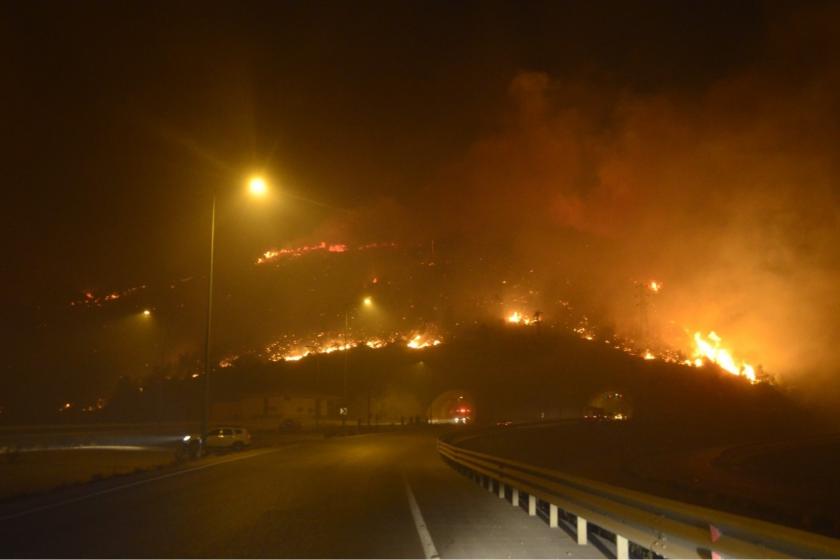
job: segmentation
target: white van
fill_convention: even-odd
[[[239,450],[243,449],[251,444],[251,435],[247,429],[240,427],[222,427],[209,430],[205,437],[204,445],[207,450],[217,450],[226,449]]]

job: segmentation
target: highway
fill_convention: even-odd
[[[430,433],[398,433],[353,436],[256,449],[204,459],[182,467],[108,480],[0,505],[0,553],[4,557],[392,557],[396,558],[453,557],[569,557],[602,558],[602,552],[591,545],[578,546],[563,528],[551,529],[539,517],[531,517],[463,477],[444,464],[435,451],[435,437]]]

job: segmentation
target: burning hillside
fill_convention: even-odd
[[[499,312],[510,327],[561,329],[586,341],[600,343],[637,358],[701,367],[709,363],[753,383],[768,378],[759,368],[745,361],[712,330],[705,336],[695,329],[680,328],[681,336],[662,337],[662,324],[674,322],[657,307],[662,299],[670,296],[659,280],[629,282],[626,290],[634,295],[630,304],[636,315],[635,327],[622,332],[600,319],[593,319],[584,311],[586,302],[572,304],[567,298],[575,292],[573,284],[563,298],[547,299],[548,289],[530,276],[534,269],[523,275],[488,261],[483,282],[473,283],[466,299],[457,280],[461,267],[456,251],[438,251],[433,257],[401,248],[390,242],[361,244],[321,242],[266,252],[256,264],[270,264],[288,258],[292,265],[264,277],[282,279],[303,273],[310,279],[308,289],[297,289],[293,300],[288,292],[278,293],[270,283],[262,291],[250,290],[254,303],[287,299],[290,305],[281,316],[309,317],[315,321],[284,327],[273,320],[270,306],[254,307],[250,318],[255,325],[266,325],[262,333],[253,330],[248,334],[268,341],[259,349],[246,342],[220,341],[226,357],[220,360],[219,367],[231,367],[239,355],[253,354],[271,362],[296,362],[308,357],[364,347],[376,349],[397,345],[419,350],[441,344],[464,326],[499,321]],[[366,311],[354,319],[352,329],[339,326],[351,316],[347,296],[333,297],[328,290],[329,277],[308,276],[327,272],[348,279],[350,284],[375,291],[383,303],[373,307],[371,297],[363,298]],[[156,309],[155,293],[144,285],[101,296],[86,294],[80,304],[99,308],[106,303],[119,304],[127,295]],[[189,283],[190,278],[171,284],[201,289],[201,283]],[[241,311],[232,306],[227,313],[237,316]],[[384,248],[394,249],[384,254],[370,250]],[[423,298],[423,294],[438,291],[434,298]],[[490,273],[504,276],[494,281]],[[271,331],[284,333],[272,338]],[[472,300],[471,306],[458,302]],[[319,254],[328,260],[313,259]],[[379,271],[371,277],[370,269]],[[427,325],[420,329],[410,325]]]
[[[255,264],[261,265],[277,262],[284,258],[291,258],[300,257],[308,254],[321,252],[334,253],[344,253],[350,251],[365,251],[374,249],[391,248],[397,247],[397,244],[393,242],[376,242],[363,244],[350,247],[344,243],[328,243],[322,240],[319,244],[305,245],[280,249],[271,249],[264,252],[263,255],[256,259]]]
[[[254,353],[269,362],[294,362],[299,361],[309,356],[326,355],[336,352],[343,352],[358,348],[365,347],[371,349],[379,349],[394,345],[417,350],[437,346],[444,342],[441,338],[430,331],[422,332],[415,332],[405,335],[395,333],[379,336],[360,337],[355,334],[337,332],[329,333],[322,332],[311,336],[300,337],[288,335],[273,341]],[[234,366],[239,356],[234,354],[223,358],[218,365],[222,368]]]

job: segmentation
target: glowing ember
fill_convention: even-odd
[[[591,341],[595,340],[595,336],[593,332],[585,325],[581,325],[573,329],[572,328],[573,332],[577,333],[580,337],[586,340]]]
[[[700,332],[695,332],[694,337],[695,348],[694,352],[695,358],[695,365],[702,365],[704,359],[716,364],[724,370],[734,375],[744,377],[752,383],[756,383],[757,379],[755,370],[753,366],[745,362],[739,362],[735,360],[729,350],[721,347],[722,339],[714,332],[710,332],[707,337],[703,337]]]
[[[239,356],[235,355],[231,355],[224,358],[219,362],[219,368],[226,368],[230,367],[234,365]]]
[[[642,356],[644,360],[655,360],[656,356],[653,354],[648,350],[649,351],[645,351],[645,352]]]
[[[519,324],[523,321],[522,316],[517,310],[510,315],[506,319],[508,323],[517,324]]]
[[[659,282],[655,281],[651,281],[649,285],[649,288],[652,292],[657,293],[662,289],[662,284]]]
[[[101,398],[97,398],[96,402],[80,409],[84,412],[93,412],[98,411],[104,409],[107,401],[103,398],[99,397]]]

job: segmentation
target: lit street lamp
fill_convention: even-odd
[[[215,240],[216,202],[216,193],[214,188],[212,197],[211,214],[210,249],[208,287],[207,321],[205,335],[205,344],[203,394],[203,399],[201,421],[201,432],[202,437],[207,433],[209,420],[210,385],[209,380],[211,368],[210,363],[210,345],[212,322]],[[257,197],[264,197],[268,191],[268,186],[266,180],[259,176],[253,176],[248,181],[248,189],[251,195]]]
[[[249,184],[249,190],[252,195],[259,197],[266,196],[268,188],[266,181],[261,177],[257,176],[250,179]]]

